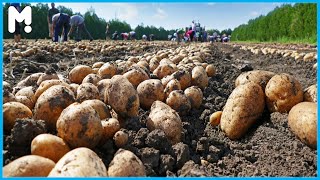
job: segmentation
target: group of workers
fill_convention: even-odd
[[[136,40],[136,33],[135,31],[131,31],[127,33],[128,32],[121,33],[119,34],[116,30],[112,35],[112,40],[118,40],[120,38],[123,40]],[[153,41],[154,39],[154,34],[151,34],[148,36],[144,34],[143,34],[141,39],[144,41]],[[107,39],[108,39],[108,35],[106,35],[106,38]],[[107,34],[108,31],[106,31],[106,33]]]

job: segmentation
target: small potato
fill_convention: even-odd
[[[123,147],[127,144],[128,140],[128,134],[122,131],[119,131],[115,133],[113,139],[115,143],[115,144],[118,148],[122,148]]]
[[[200,88],[199,88],[195,86],[192,86],[190,87],[186,89],[185,89],[184,93],[189,100],[191,104],[191,107],[197,109],[199,109],[202,103],[203,98],[203,94]]]
[[[64,155],[70,151],[70,149],[64,140],[59,137],[55,136],[51,134],[40,134],[33,139],[31,145],[31,153],[32,155],[36,155],[50,159],[55,162],[58,162]]]
[[[103,66],[104,64],[104,62],[97,62],[93,64],[92,69],[97,68],[99,68]]]
[[[169,106],[166,104],[160,101],[156,101],[152,104],[150,113],[146,123],[148,129],[151,131],[155,129],[160,129],[164,131],[169,140],[170,140],[171,144],[175,144],[181,141],[182,129],[182,123],[179,114]]]
[[[43,93],[41,95],[36,102],[34,110],[34,117],[32,117],[36,120],[44,120],[48,126],[49,129],[54,130],[55,130],[56,126],[57,119],[58,119],[62,111],[71,104],[75,102],[75,98],[73,92],[68,88],[64,86],[58,85],[54,85],[56,86],[53,86],[48,89]]]
[[[82,147],[74,149],[63,156],[57,163],[48,176],[49,177],[106,177],[107,175],[107,170],[103,162],[95,152],[89,149],[84,147]]]
[[[168,104],[171,108],[175,110],[181,115],[185,115],[189,112],[191,108],[191,104],[188,98],[184,93],[182,90],[173,90],[169,95],[166,100],[166,104]]]
[[[97,87],[99,92],[100,100],[104,101],[107,105],[108,103],[108,101],[105,96],[105,91],[110,84],[111,80],[112,79],[103,79],[97,83]]]
[[[184,90],[191,85],[191,82],[192,78],[190,73],[186,71],[182,70],[180,70],[176,72],[171,75],[173,78],[178,80],[181,86],[181,90]]]
[[[91,67],[84,65],[79,65],[75,67],[69,72],[69,78],[72,83],[81,84],[83,80],[87,75],[92,73],[92,71],[93,71]]]
[[[312,102],[301,102],[293,107],[290,111],[288,117],[288,124],[290,129],[302,142],[315,149],[316,149],[317,145],[317,104]]]
[[[164,90],[165,98],[166,99],[172,91],[177,90],[181,90],[181,86],[178,80],[177,79],[173,79],[169,81],[166,86]]]
[[[213,77],[215,75],[216,71],[216,70],[213,64],[210,64],[205,67],[202,68],[205,68],[206,72],[208,77]]]
[[[102,79],[109,79],[111,78],[116,74],[117,70],[117,65],[114,63],[106,62],[108,63],[106,63],[99,69],[98,74]]]
[[[208,76],[205,70],[202,66],[197,66],[193,68],[192,73],[192,85],[197,86],[202,89],[203,89],[208,86],[208,82],[209,82]]]
[[[51,87],[55,85],[60,85],[64,86],[68,88],[70,88],[70,86],[66,83],[60,80],[59,80],[53,79],[55,80],[47,80],[42,82],[34,94],[34,96],[33,100],[36,102],[38,98],[39,98],[41,94]]]
[[[95,85],[96,87],[97,83],[101,80],[101,77],[96,74],[89,74],[83,79],[82,84],[85,83],[91,83]]]
[[[98,88],[93,84],[91,83],[84,83],[80,85],[77,90],[77,102],[82,102],[86,100],[95,99],[100,99]]]
[[[222,111],[218,111],[216,112],[215,112],[210,116],[209,120],[211,125],[213,126],[217,126],[221,123],[220,122],[222,114]]]
[[[166,76],[169,75],[170,75],[176,71],[176,69],[170,64],[161,64],[153,71],[153,75],[154,74],[160,79],[161,79]]]
[[[235,88],[229,97],[223,110],[220,123],[221,129],[230,139],[238,139],[242,137],[247,131],[256,121],[262,114],[265,106],[265,97],[261,86],[252,82],[250,82],[243,85],[241,85]]]
[[[118,120],[114,118],[108,118],[110,119],[103,120],[101,121],[104,131],[103,138],[100,140],[104,142],[107,140],[112,138],[116,132],[120,130],[120,124]]]
[[[51,160],[50,159],[35,155],[28,155],[19,158],[15,160],[3,167],[3,176],[6,177],[46,177],[54,167],[55,163]]]
[[[269,71],[259,70],[255,70],[253,71],[245,72],[239,75],[236,80],[235,83],[236,88],[238,86],[249,82],[253,82],[258,84],[263,88],[261,89],[265,90],[267,84],[271,78],[275,75],[277,75],[274,73]]]
[[[160,80],[154,79],[149,79],[151,80],[146,80],[141,83],[137,88],[138,96],[139,94],[139,99],[141,107],[145,109],[149,109],[154,101],[159,100],[159,101],[163,101],[164,99],[164,88]]]
[[[127,60],[130,62],[137,63],[139,61],[137,57],[131,57]]]
[[[317,103],[317,84],[315,84],[311,86],[304,90],[304,101],[313,102]]]
[[[110,112],[108,108],[105,103],[104,104],[101,100],[95,99],[93,100],[87,100],[83,101],[84,104],[89,105],[98,112],[99,116],[101,120],[108,118],[110,118],[111,117]]]
[[[14,125],[17,119],[30,118],[32,117],[32,112],[28,107],[21,103],[17,102],[10,102],[3,104],[3,113],[4,129],[6,132],[10,132]]]
[[[303,93],[301,84],[293,77],[288,74],[282,73],[283,74],[273,76],[268,82],[265,90],[267,106],[270,112],[278,112],[282,113],[289,112],[292,107],[297,104],[303,101]]]
[[[129,177],[146,176],[145,166],[144,166],[142,162],[136,155],[131,152],[127,150],[121,149],[119,149],[115,154],[114,158],[113,159],[109,165],[108,172],[108,176],[111,177]]]
[[[130,68],[128,72],[124,73],[123,76],[128,79],[131,84],[136,88],[140,83],[150,78],[149,77],[148,75],[142,68],[138,67],[133,67],[135,68]]]
[[[26,96],[16,96],[15,98],[17,103],[18,102],[19,102],[27,106],[30,110],[34,108],[35,102],[30,99]]]
[[[73,103],[65,109],[62,112],[56,124],[57,131],[59,136],[67,142],[71,148],[83,147],[94,148],[99,142],[102,137],[103,133],[103,129],[101,123],[99,115],[91,106],[85,104]]]
[[[77,94],[77,90],[80,85],[79,84],[71,83],[70,86],[70,88],[73,92],[76,98]]]

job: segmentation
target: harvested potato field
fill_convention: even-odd
[[[317,176],[317,109],[317,78],[317,48],[307,45],[217,43],[178,43],[163,41],[148,42],[136,41],[92,41],[54,43],[43,40],[28,40],[16,44],[5,39],[3,53],[3,99],[4,143],[3,148],[4,176],[159,176],[163,177],[188,176],[275,176]],[[29,163],[20,168],[25,169],[25,174],[13,172],[23,162]],[[46,172],[30,172],[35,168],[39,167],[39,162]]]

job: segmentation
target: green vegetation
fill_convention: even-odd
[[[276,8],[265,16],[261,16],[257,18],[251,20],[246,24],[241,25],[234,29],[232,33],[232,40],[235,41],[267,42],[294,43],[311,43],[313,44],[317,42],[317,4],[313,3],[298,3],[293,6],[286,4]]]

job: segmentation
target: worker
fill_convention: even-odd
[[[89,37],[90,41],[93,41],[93,39],[91,35],[87,29],[85,25],[84,18],[82,16],[78,15],[74,15],[70,17],[70,24],[71,28],[68,34],[69,37],[73,32],[75,28],[76,30],[76,36],[75,40],[77,41],[81,41],[81,39],[82,39],[80,34],[82,33],[80,32],[86,32],[86,33]]]

